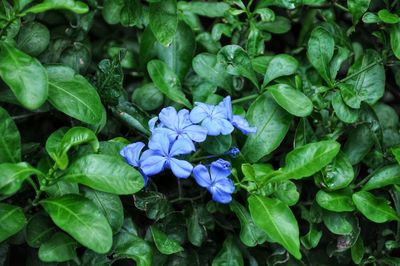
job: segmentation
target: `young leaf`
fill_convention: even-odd
[[[268,83],[276,78],[283,76],[293,75],[297,70],[299,66],[299,64],[297,60],[293,57],[287,54],[278,54],[273,57],[269,62],[264,76],[263,87],[265,87]]]
[[[320,190],[316,195],[316,200],[319,205],[320,206],[325,209],[335,212],[348,212],[352,211],[356,208],[355,207],[352,201],[351,194],[344,190],[342,191],[330,192],[326,192],[322,190]]]
[[[225,12],[229,10],[230,7],[228,3],[220,2],[208,2],[192,1],[190,2],[180,1],[179,0],[178,5],[179,10],[184,11],[188,11],[195,14],[202,16],[209,17],[223,17]]]
[[[352,198],[354,203],[359,211],[367,218],[372,221],[376,223],[382,223],[395,220],[399,221],[400,219],[399,217],[386,199],[376,197],[372,194],[366,191],[360,191],[353,194]]]
[[[240,46],[236,45],[227,45],[220,50],[217,55],[217,61],[226,67],[226,71],[230,74],[236,76],[241,76],[245,77],[251,81],[256,88],[260,88],[259,87],[256,75],[252,67],[252,63],[248,55]]]
[[[163,61],[159,60],[152,60],[147,64],[147,69],[152,80],[158,89],[170,99],[187,107],[190,108],[192,107],[191,103],[188,101],[185,95],[182,91],[180,80],[177,76]]]
[[[358,21],[368,9],[369,5],[371,0],[347,0],[347,5],[349,10],[352,15],[353,21],[353,25],[357,24]]]
[[[343,152],[339,152],[332,162],[330,163],[323,169],[322,174],[323,185],[327,188],[326,189],[331,191],[346,188],[353,180],[355,176],[353,168],[347,156]]]
[[[329,64],[334,54],[334,47],[335,43],[334,39],[328,31],[321,27],[316,27],[311,33],[310,38],[308,42],[307,56],[310,62],[321,76],[327,83],[331,87],[333,83],[330,76]]]
[[[150,27],[155,36],[160,43],[165,46],[169,46],[173,40],[175,34],[177,29],[178,24],[177,9],[177,5],[176,0],[164,0],[159,2],[150,3],[149,18],[150,23],[149,24]]]
[[[167,235],[156,227],[155,226],[151,226],[150,228],[153,239],[158,250],[163,254],[168,255],[183,251],[183,249],[179,244],[179,243],[172,239]]]
[[[114,242],[114,250],[116,258],[126,258],[135,260],[137,266],[151,266],[153,258],[153,250],[149,243],[135,235],[131,233],[124,230],[120,230],[122,231],[116,235]]]
[[[22,106],[30,110],[38,109],[46,100],[48,96],[48,77],[44,68],[37,59],[33,58],[17,49],[12,45],[1,40],[0,45],[0,76],[12,91]]]
[[[256,226],[254,222],[246,208],[239,203],[234,200],[230,205],[230,209],[235,213],[239,220],[241,225],[240,236],[241,241],[248,247],[254,247],[265,242],[267,240],[267,236],[260,228]]]
[[[24,226],[26,223],[26,219],[22,208],[8,204],[0,203],[0,243],[2,242],[11,236],[17,233],[21,230],[22,230]]]
[[[400,184],[400,165],[396,164],[391,165],[385,166],[375,171],[368,177],[368,181],[362,188],[363,191],[367,191],[370,190],[384,187],[389,185]]]
[[[332,106],[338,118],[342,121],[346,123],[355,123],[358,119],[358,111],[357,109],[353,109],[347,106],[344,102],[340,93],[339,92],[335,92],[332,98]]]
[[[18,163],[21,159],[21,139],[19,131],[14,122],[5,109],[0,106],[0,163],[6,163],[8,162],[13,163]]]
[[[68,10],[78,14],[83,14],[88,12],[89,10],[88,6],[84,2],[72,0],[44,0],[43,2],[38,4],[34,5],[26,10],[23,14],[34,13],[41,13],[50,10]]]
[[[235,266],[243,266],[244,264],[242,253],[237,245],[234,241],[234,239],[232,236],[228,236],[226,240],[224,241],[222,249],[219,252],[213,260],[212,262],[212,266],[222,266],[226,265]]]
[[[249,121],[250,125],[257,127],[257,132],[248,137],[242,149],[242,154],[251,162],[255,162],[274,151],[281,143],[287,133],[293,117],[280,107],[273,99],[270,93],[266,92],[258,97],[251,105],[246,115],[247,120]],[[269,141],[263,141],[267,139]]]
[[[390,30],[390,41],[393,53],[400,61],[400,23],[396,23],[398,24],[393,25]]]
[[[305,117],[311,114],[313,109],[313,105],[310,99],[300,91],[296,90],[290,86],[285,84],[276,84],[266,88],[271,94],[275,101],[283,108],[292,115],[300,117]]]
[[[256,225],[266,232],[269,237],[274,241],[277,242],[287,249],[296,259],[301,259],[299,236],[299,230],[297,221],[290,208],[280,201],[276,199],[264,197],[263,196],[251,195],[248,199],[250,213]]]
[[[41,204],[57,226],[68,233],[80,243],[98,253],[106,253],[111,249],[112,243],[112,230],[107,220],[104,216],[90,200],[82,196],[74,194],[70,194],[64,196],[46,199],[40,202]]]
[[[74,118],[86,123],[94,125],[99,124],[103,117],[104,108],[100,100],[100,98],[95,88],[82,76],[76,73],[71,68],[59,65],[49,66],[47,68],[49,80],[49,102],[58,110]]]
[[[133,194],[140,190],[144,187],[144,183],[143,176],[136,170],[120,159],[112,156],[99,154],[91,154],[80,158],[73,163],[71,165],[66,171],[62,178],[70,182],[76,182],[104,192],[122,195]]]
[[[66,234],[62,232],[58,232],[49,239],[40,246],[38,253],[40,259],[45,262],[63,262],[76,259],[78,258],[76,251],[77,246],[77,242]]]
[[[285,158],[285,166],[281,169],[281,173],[271,178],[270,181],[282,180],[291,179],[299,179],[310,176],[314,174],[330,163],[336,156],[339,152],[340,148],[340,144],[338,142],[331,140],[326,140],[328,141],[323,141],[312,143],[307,144],[303,146],[296,148],[287,154]]]

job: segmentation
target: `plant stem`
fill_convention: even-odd
[[[376,65],[382,62],[382,60],[378,60],[378,61],[373,62],[356,72],[336,82],[335,85],[340,84],[338,83],[342,83],[360,74]]]
[[[236,104],[250,100],[257,98],[260,95],[258,94],[251,94],[253,95],[249,95],[238,99],[232,100],[232,104]]]
[[[340,4],[336,3],[334,3],[334,6],[346,12],[350,12],[349,11],[347,8]]]

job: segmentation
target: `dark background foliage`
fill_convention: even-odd
[[[0,7],[0,265],[328,265],[399,265],[400,160],[399,105],[400,89],[400,2],[395,0],[269,0],[261,1],[90,0],[82,2],[72,0],[16,1],[2,0]],[[143,177],[120,157],[119,150],[128,143],[147,140],[149,135],[148,120],[166,106],[190,108],[194,102],[219,103],[227,94],[232,96],[235,113],[243,116],[258,129],[256,135],[244,136],[239,133],[211,138],[189,159],[194,163],[209,163],[208,154],[218,155],[233,162],[232,178],[236,186],[233,202],[226,205],[213,202],[205,190],[197,186],[192,178],[178,181],[169,171],[153,177],[147,187],[143,187]],[[236,159],[222,154],[234,146],[243,151]]]

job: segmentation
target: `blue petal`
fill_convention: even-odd
[[[256,127],[250,127],[250,126],[247,120],[242,117],[238,115],[234,115],[233,117],[232,124],[237,128],[242,131],[243,134],[247,134],[248,133],[252,134],[256,132]]]
[[[202,121],[211,114],[212,110],[212,106],[203,103],[195,102],[196,106],[194,107],[190,113],[190,120],[194,123],[199,123]]]
[[[169,155],[170,141],[167,135],[165,134],[153,134],[150,140],[149,141],[148,146],[151,150],[158,151],[165,156]]]
[[[224,98],[222,102],[219,103],[219,106],[223,108],[226,112],[227,119],[230,120],[231,120],[233,116],[232,111],[232,107],[231,98],[232,97],[228,96]]]
[[[167,135],[170,142],[173,142],[178,136],[177,132],[174,130],[164,127],[158,127],[160,128],[156,128],[152,133],[153,133],[153,136],[157,134],[165,134]]]
[[[154,156],[163,156],[163,155],[160,151],[156,151],[149,149],[145,151],[144,151],[141,156],[140,159],[140,163],[149,157]]]
[[[210,187],[212,182],[210,176],[210,175],[207,169],[204,165],[203,165],[200,164],[193,168],[193,174],[196,181],[201,187],[206,187],[206,188]]]
[[[231,173],[230,163],[224,160],[220,159],[216,161],[211,163],[210,170],[211,177],[213,181],[217,181],[219,180],[226,179]]]
[[[231,122],[225,119],[219,119],[218,121],[220,125],[221,132],[219,132],[223,135],[228,135],[232,133],[234,129],[234,128]]]
[[[211,115],[213,119],[228,119],[228,117],[227,110],[218,105],[219,106],[213,106],[212,114]]]
[[[149,178],[143,171],[140,167],[139,169],[138,169],[140,173],[143,177],[144,181],[144,186],[147,186]]]
[[[150,156],[141,162],[141,168],[145,175],[151,176],[160,173],[164,169],[166,161],[166,158],[162,156]]]
[[[163,108],[159,114],[159,118],[160,120],[163,124],[165,126],[168,128],[175,130],[178,128],[178,122],[179,124],[178,115],[176,109],[173,107],[165,107],[167,108]]]
[[[179,138],[173,143],[169,153],[169,156],[176,156],[181,155],[188,154],[195,150],[194,144],[190,141],[185,138]]]
[[[197,125],[190,125],[184,129],[184,133],[192,140],[196,142],[202,142],[206,139],[208,131],[205,127]]]
[[[153,117],[153,118],[149,120],[148,125],[151,132],[153,132],[153,131],[155,128],[155,126],[158,120],[158,117]]]
[[[207,134],[211,136],[215,136],[220,135],[221,131],[220,124],[218,121],[211,118],[207,118],[205,119],[204,119],[201,125],[206,128],[208,132]]]
[[[230,203],[232,201],[232,197],[231,194],[227,193],[224,192],[217,189],[212,189],[210,190],[209,190],[212,195],[212,199],[217,202],[225,204]]]
[[[190,115],[189,110],[185,109],[183,109],[178,112],[178,125],[177,129],[179,129],[181,130],[188,126],[189,126],[193,124],[190,119]]]
[[[219,191],[221,191],[227,193],[232,193],[235,191],[235,187],[231,179],[227,178],[223,178],[225,179],[221,179],[216,182],[213,187]]]
[[[193,167],[189,162],[182,160],[180,160],[173,158],[171,159],[170,160],[170,167],[175,176],[179,178],[185,178],[189,177],[193,169]]]
[[[120,155],[124,157],[128,163],[132,166],[137,167],[140,165],[139,161],[140,153],[145,145],[143,142],[135,142],[137,143],[130,144],[125,147],[120,151]]]

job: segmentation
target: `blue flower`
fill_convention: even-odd
[[[256,132],[256,128],[254,127],[250,127],[248,121],[241,116],[237,115],[233,115],[232,111],[232,107],[231,98],[230,96],[226,96],[223,101],[219,103],[219,106],[225,110],[227,118],[232,124],[232,125],[240,130],[244,134],[248,134],[248,133],[252,134]]]
[[[234,192],[235,188],[232,181],[228,176],[231,174],[230,163],[224,160],[220,159],[210,164],[210,172],[206,166],[200,164],[196,166],[193,170],[194,177],[197,183],[202,187],[206,188],[212,195],[212,199],[217,202],[222,203],[227,203],[231,202],[232,198],[231,194]]]
[[[187,154],[194,151],[194,147],[192,143],[185,138],[183,138],[172,141],[169,138],[166,134],[154,134],[150,140],[148,145],[150,150],[146,150],[142,155],[141,160],[141,168],[144,173],[149,176],[157,174],[161,172],[166,168],[171,169],[175,176],[179,178],[187,178],[191,174],[193,167],[189,162],[182,160],[174,158],[175,156]]]
[[[120,151],[120,155],[125,158],[125,159],[128,163],[129,164],[134,167],[137,167],[139,171],[142,175],[143,176],[145,185],[147,185],[148,181],[148,176],[142,171],[140,167],[141,165],[140,158],[140,154],[145,145],[143,142],[135,142],[137,143],[133,143],[126,146]]]
[[[159,117],[160,123],[156,128],[156,120],[152,119],[151,122],[150,128],[153,134],[167,134],[167,135],[171,141],[178,139],[184,138],[192,142],[202,142],[206,139],[207,135],[207,129],[199,125],[196,125],[191,122],[189,116],[189,111],[186,109],[182,109],[178,113],[174,107],[168,107],[162,109],[158,117]]]
[[[208,135],[215,136],[222,134],[223,135],[227,135],[231,133],[234,129],[231,123],[228,119],[226,111],[220,106],[215,106],[202,103],[196,101],[195,106],[190,113],[190,120],[194,123],[199,123],[208,130]]]

